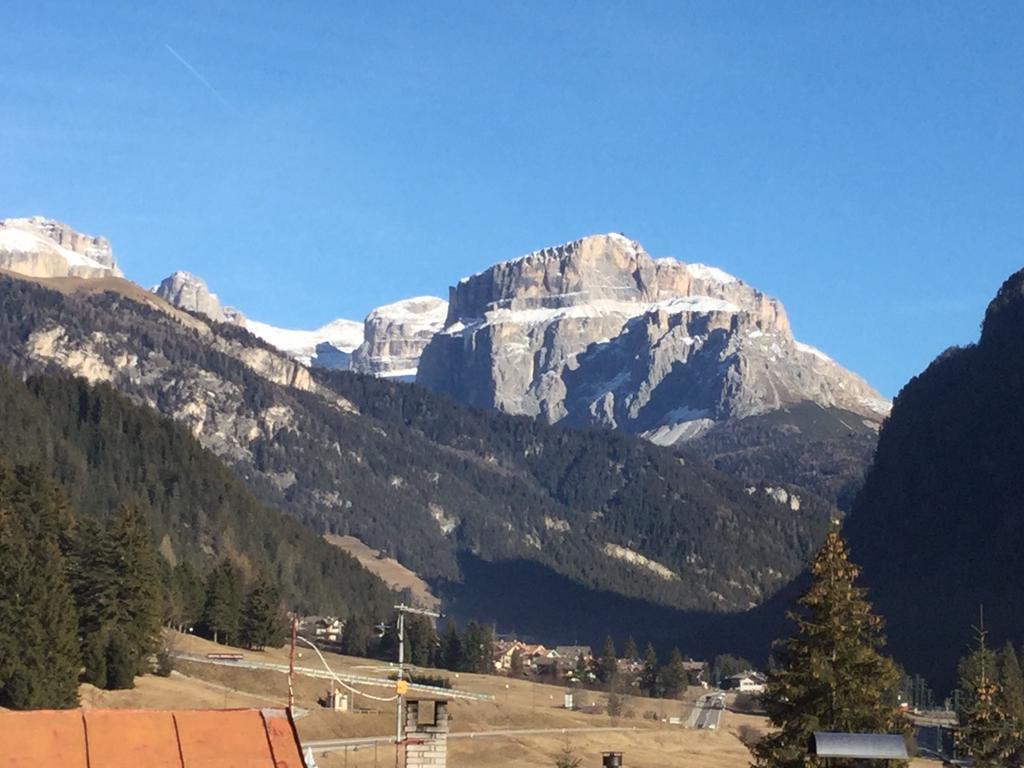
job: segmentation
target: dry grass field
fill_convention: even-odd
[[[740,737],[767,728],[763,718],[725,712],[719,731],[693,730],[663,722],[672,716],[686,719],[699,692],[693,689],[679,702],[626,696],[623,716],[614,720],[606,715],[564,710],[561,706],[565,688],[500,677],[442,672],[458,689],[494,695],[494,702],[451,701],[451,732],[460,733],[500,730],[623,727],[628,731],[492,738],[452,738],[449,743],[449,765],[453,768],[513,767],[518,768],[550,768],[566,743],[583,761],[580,768],[598,767],[602,751],[621,751],[628,768],[746,768],[750,756]],[[206,708],[284,706],[287,699],[287,679],[284,673],[181,661],[171,678],[138,677],[135,690],[112,692],[82,687],[83,707],[142,708]],[[302,739],[308,741],[392,734],[394,727],[394,703],[377,703],[356,695],[355,712],[337,713],[321,708],[317,702],[330,688],[330,681],[300,676],[295,681],[296,705],[308,711],[296,721]],[[395,765],[395,747],[381,744],[315,755],[320,768],[381,768]],[[332,670],[385,678],[392,668],[386,663],[325,653]],[[227,649],[196,637],[171,634],[168,639],[175,650],[201,654]],[[244,651],[247,659],[286,665],[289,653],[283,648],[257,653]],[[320,660],[307,648],[296,661],[297,668],[322,668]],[[584,701],[603,711],[604,693],[583,693]],[[368,693],[384,697],[391,695],[387,688],[365,688]],[[927,768],[925,761],[914,761],[916,768]]]
[[[414,572],[393,559],[381,557],[380,552],[368,546],[356,537],[325,534],[324,538],[328,543],[345,551],[357,559],[362,565],[380,578],[391,587],[400,590],[408,588],[411,592],[415,604],[419,606],[434,609],[441,603],[431,591],[429,585]]]

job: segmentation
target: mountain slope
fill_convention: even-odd
[[[1024,545],[1024,439],[1024,270],[1008,279],[988,308],[978,344],[948,350],[902,389],[882,430],[876,455],[846,526],[854,557],[864,565],[864,578],[878,607],[887,618],[891,647],[909,668],[924,674],[939,688],[951,684],[956,662],[968,642],[981,605],[994,648],[1009,638],[1018,644],[1024,636],[1024,579],[1019,564]]]
[[[415,387],[352,374],[309,371],[236,326],[216,323],[180,311],[124,281],[29,281],[0,277],[0,360],[20,374],[65,370],[109,383],[123,393],[183,423],[201,443],[230,464],[259,498],[300,518],[316,530],[355,535],[428,578],[459,581],[458,553],[471,553],[492,562],[517,559],[536,562],[588,588],[599,588],[679,607],[733,610],[761,602],[799,571],[832,513],[826,505],[806,504],[798,510],[668,450],[623,435],[555,429],[526,419],[474,411]]]
[[[251,575],[260,571],[273,577],[292,608],[309,612],[354,613],[376,617],[387,615],[391,596],[382,583],[349,557],[337,551],[304,527],[259,503],[217,458],[203,449],[182,427],[128,401],[105,385],[93,386],[65,375],[33,377],[25,383],[0,368],[0,456],[11,462],[37,463],[51,471],[79,513],[104,519],[123,501],[135,501],[147,514],[163,554],[172,564],[186,559],[201,568],[227,556]]]
[[[827,500],[843,512],[848,512],[863,481],[864,471],[870,463],[877,440],[875,425],[865,423],[858,414],[836,408],[823,408],[810,400],[763,414],[720,423],[684,446],[686,451],[702,458],[718,469],[751,485],[791,484]]]

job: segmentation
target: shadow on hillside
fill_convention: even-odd
[[[608,592],[589,589],[540,564],[526,560],[486,561],[466,553],[459,556],[463,582],[440,582],[431,586],[442,598],[445,613],[461,624],[471,619],[495,624],[499,633],[511,633],[549,645],[579,643],[600,648],[606,635],[612,635],[620,649],[626,637],[632,635],[641,647],[651,641],[663,659],[677,645],[685,655],[709,660],[719,653],[732,653],[762,664],[767,660],[773,640],[792,631],[784,613],[802,589],[800,580],[789,584],[762,606],[738,614],[680,610]]]

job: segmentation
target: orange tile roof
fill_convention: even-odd
[[[0,711],[0,764],[12,768],[90,768],[265,768],[304,768],[295,728],[284,710],[184,710],[162,711],[112,710]]]

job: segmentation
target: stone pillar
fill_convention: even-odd
[[[426,701],[408,700],[406,704],[405,735],[405,768],[445,768],[447,756],[448,714],[446,701]],[[433,707],[433,720],[428,714]]]

